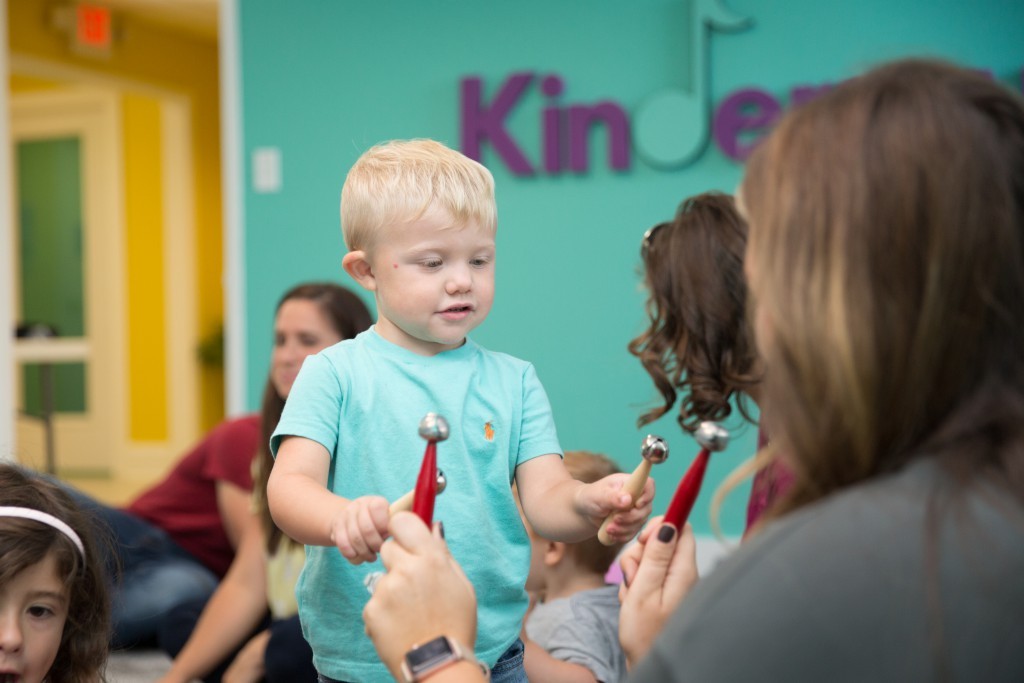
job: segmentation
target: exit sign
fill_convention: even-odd
[[[80,4],[76,8],[75,42],[79,47],[91,50],[109,51],[112,43],[111,16],[110,9],[102,6],[89,4]]]

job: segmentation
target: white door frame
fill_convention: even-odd
[[[102,438],[90,437],[82,424],[77,435],[57,433],[58,465],[61,466],[60,442],[70,440],[95,454],[88,466],[77,460],[62,463],[71,469],[95,471],[132,479],[148,479],[181,456],[197,436],[199,415],[195,408],[199,382],[196,354],[194,215],[190,105],[185,97],[148,92],[160,102],[163,215],[164,296],[168,434],[164,441],[132,442],[128,425],[126,341],[129,321],[125,318],[125,231],[122,138],[119,91],[106,88],[76,88],[20,94],[11,98],[12,138],[51,137],[65,132],[82,136],[83,144],[83,218],[86,229],[86,310],[89,345],[90,378],[87,382],[87,405],[98,421]],[[64,432],[75,431],[73,416],[60,415]],[[12,281],[12,302],[16,289]]]
[[[247,340],[245,242],[245,221],[242,122],[239,25],[238,18],[240,0],[219,0],[219,44],[223,221],[225,350],[225,413],[230,416],[248,412]]]
[[[78,449],[97,458],[91,467],[109,472],[115,468],[106,456],[119,451],[119,435],[125,434],[125,406],[123,361],[124,355],[124,308],[113,294],[124,292],[124,269],[111,264],[123,264],[124,206],[120,111],[118,97],[112,92],[82,89],[36,92],[10,97],[10,148],[17,141],[73,136],[80,140],[80,175],[82,179],[82,218],[85,247],[83,254],[85,321],[86,337],[82,346],[88,368],[86,383],[86,411],[83,415],[55,414],[54,421],[58,465],[64,464],[76,469],[88,468],[84,462],[61,463],[61,444],[73,443]],[[16,427],[22,439],[30,433],[26,424],[19,420]],[[12,253],[18,253],[19,235],[12,229]],[[16,366],[14,387],[19,388],[21,375]],[[12,283],[12,296],[18,293],[17,283]],[[12,165],[12,186],[16,170]]]

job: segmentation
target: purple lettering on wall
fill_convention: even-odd
[[[735,92],[722,101],[715,112],[713,122],[713,134],[717,145],[726,156],[738,161],[744,161],[753,150],[759,140],[780,116],[782,112],[779,102],[766,91],[755,89],[744,89]],[[741,141],[741,135],[748,138],[755,135],[755,140],[746,143]]]
[[[607,133],[607,167],[616,170],[630,169],[634,125],[627,110],[619,102],[604,100],[591,105],[577,104],[562,107],[559,100],[566,88],[565,80],[556,72],[539,79],[539,91],[546,100],[541,108],[539,119],[541,132],[540,151],[543,172],[554,176],[567,171],[578,173],[588,172],[590,164],[589,140],[594,126],[603,126]],[[501,160],[514,175],[523,176],[533,175],[536,171],[506,127],[506,121],[534,81],[535,72],[515,72],[506,78],[489,104],[482,102],[483,81],[478,77],[464,77],[460,84],[461,106],[461,149],[466,155],[479,161],[483,144],[489,142]],[[737,162],[744,162],[755,147],[782,115],[784,105],[771,94],[761,89],[748,88],[734,91],[726,96],[714,111],[711,128],[715,144],[725,156]],[[828,91],[836,84],[801,84],[791,87],[788,107],[799,107]],[[1024,67],[1016,75],[1018,88],[1024,94]],[[992,70],[977,70],[994,79]]]
[[[542,112],[543,149],[544,168],[547,173],[555,174],[561,171],[564,154],[563,135],[563,117],[561,109],[557,105],[545,107]],[[547,96],[553,98],[561,95],[564,89],[564,83],[560,76],[552,75],[542,79],[541,90]]]
[[[461,106],[462,114],[461,137],[461,151],[469,157],[481,161],[481,144],[487,140],[514,175],[533,175],[534,169],[505,128],[505,119],[534,78],[532,72],[522,72],[508,76],[488,107],[481,102],[482,88],[482,79],[475,77],[464,78],[461,83]]]
[[[592,105],[575,105],[570,107],[568,112],[569,146],[569,167],[572,171],[581,172],[588,170],[589,160],[588,137],[592,124],[599,122],[604,124],[608,132],[608,161],[611,168],[617,170],[628,169],[630,164],[630,153],[629,119],[625,110],[618,104],[609,100]]]

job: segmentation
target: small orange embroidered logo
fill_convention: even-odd
[[[489,421],[484,424],[484,434],[485,438],[489,441],[493,441],[495,433],[491,422]]]

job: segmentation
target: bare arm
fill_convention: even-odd
[[[215,485],[217,506],[224,530],[233,549],[238,550],[240,542],[250,514],[250,507],[251,493],[228,481],[218,480]]]
[[[245,640],[267,611],[267,585],[265,560],[262,551],[264,538],[258,518],[249,514],[238,551],[228,572],[209,601],[185,646],[160,683],[184,683],[207,674]]]
[[[264,680],[266,671],[265,662],[265,656],[271,633],[269,629],[265,629],[252,638],[237,655],[222,677],[222,683],[258,683]]]
[[[523,638],[525,650],[524,659],[524,665],[528,679],[553,683],[597,683],[595,676],[588,668],[579,664],[559,660],[534,641]]]
[[[518,466],[516,470],[516,480],[525,516],[538,534],[545,538],[567,542],[578,542],[594,536],[605,517],[612,513],[618,513],[608,531],[614,541],[626,541],[634,536],[650,513],[654,494],[653,480],[648,480],[634,507],[629,494],[623,491],[623,485],[628,478],[626,474],[613,474],[591,484],[584,484],[572,478],[558,455],[551,454],[534,458]]]
[[[291,538],[306,545],[336,546],[346,558],[353,562],[373,561],[386,535],[389,516],[387,499],[377,496],[366,496],[350,500],[336,495],[327,489],[327,480],[330,463],[330,455],[325,447],[312,440],[296,436],[288,436],[282,441],[267,485],[269,506],[275,522]]]

